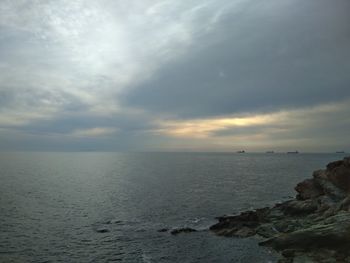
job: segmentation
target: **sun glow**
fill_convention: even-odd
[[[231,117],[220,118],[206,119],[202,119],[183,121],[169,121],[161,123],[162,128],[156,131],[165,134],[169,136],[179,137],[200,138],[205,138],[209,137],[212,133],[236,127],[241,127],[254,126],[265,125],[274,121],[275,121],[278,116],[274,115],[262,115],[243,117]]]
[[[239,138],[247,144],[252,140],[265,140],[269,134],[279,134],[302,129],[306,127],[306,119],[308,124],[312,123],[315,125],[322,125],[323,120],[320,116],[324,118],[333,118],[348,111],[349,100],[338,103],[331,103],[309,108],[294,110],[285,110],[262,114],[239,116],[232,116],[205,118],[200,119],[180,120],[159,121],[158,124],[160,128],[155,130],[154,133],[172,137],[186,139],[219,139],[225,144],[225,139]],[[247,128],[254,128],[253,131],[246,131],[242,134],[235,134],[234,131],[244,127]],[[343,119],[343,122],[349,122],[349,119]],[[220,131],[224,133],[217,136]],[[233,131],[226,133],[225,135],[225,131]],[[265,130],[262,133],[261,129]]]

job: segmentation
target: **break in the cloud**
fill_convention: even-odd
[[[204,142],[210,141],[210,147],[218,150],[222,149],[227,150],[238,150],[242,147],[252,150],[265,150],[271,147],[280,150],[284,150],[288,147],[302,145],[303,149],[310,151],[321,151],[327,148],[330,150],[342,149],[345,145],[349,145],[350,140],[346,138],[350,121],[350,100],[339,103],[332,103],[305,109],[286,110],[270,113],[264,113],[236,116],[211,117],[202,119],[176,120],[161,122],[159,124],[160,128],[154,131],[157,134],[162,134],[181,139],[178,148],[185,150],[195,146],[192,145],[186,146],[189,140],[197,141],[196,150],[208,150],[208,146]],[[335,138],[342,138],[342,140],[335,140]]]
[[[69,150],[230,150],[241,147],[253,150],[263,150],[268,147],[284,150],[291,148],[322,151],[348,149],[350,144],[345,131],[350,128],[347,104],[350,98],[350,16],[350,3],[346,0],[278,0],[259,1],[255,0],[198,0],[184,1],[156,0],[134,1],[52,0],[46,1],[4,0],[0,5],[0,149]]]

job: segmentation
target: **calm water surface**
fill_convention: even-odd
[[[272,252],[258,246],[256,239],[241,239],[217,237],[205,230],[216,221],[214,217],[225,214],[235,213],[241,210],[269,205],[294,196],[293,188],[298,181],[311,176],[312,171],[324,167],[328,162],[343,158],[342,154],[300,154],[296,155],[278,154],[229,154],[207,153],[9,153],[0,153],[0,262],[213,262],[275,262],[275,257]],[[156,232],[161,228],[174,228],[186,226],[193,227],[201,231],[195,233],[172,236],[168,233]],[[108,232],[98,233],[105,228]]]

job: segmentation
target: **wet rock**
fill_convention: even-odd
[[[217,235],[226,236],[246,237],[255,235],[257,226],[258,227],[261,222],[265,222],[269,208],[261,208],[263,209],[258,209],[254,211],[247,211],[235,216],[228,216],[218,217],[219,222],[216,224],[210,227],[210,230],[214,231]]]
[[[197,230],[187,227],[183,228],[174,229],[170,232],[172,235],[176,235],[181,233],[185,233],[196,232]]]
[[[312,262],[350,262],[350,222],[350,157],[343,160],[328,164],[326,170],[315,171],[312,178],[303,181],[295,187],[297,194],[296,199],[287,201],[277,204],[271,208],[265,208],[243,212],[237,215],[225,216],[217,218],[219,222],[209,229],[218,235],[237,237],[247,237],[258,235],[267,239],[259,244],[269,246],[281,252],[282,258],[279,263]]]
[[[102,228],[97,228],[95,231],[98,233],[105,233],[110,232],[108,228],[100,227]]]

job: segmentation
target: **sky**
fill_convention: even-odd
[[[331,152],[350,149],[350,2],[346,0],[185,0],[178,1],[161,0],[0,0],[0,151],[201,151],[280,151]]]

